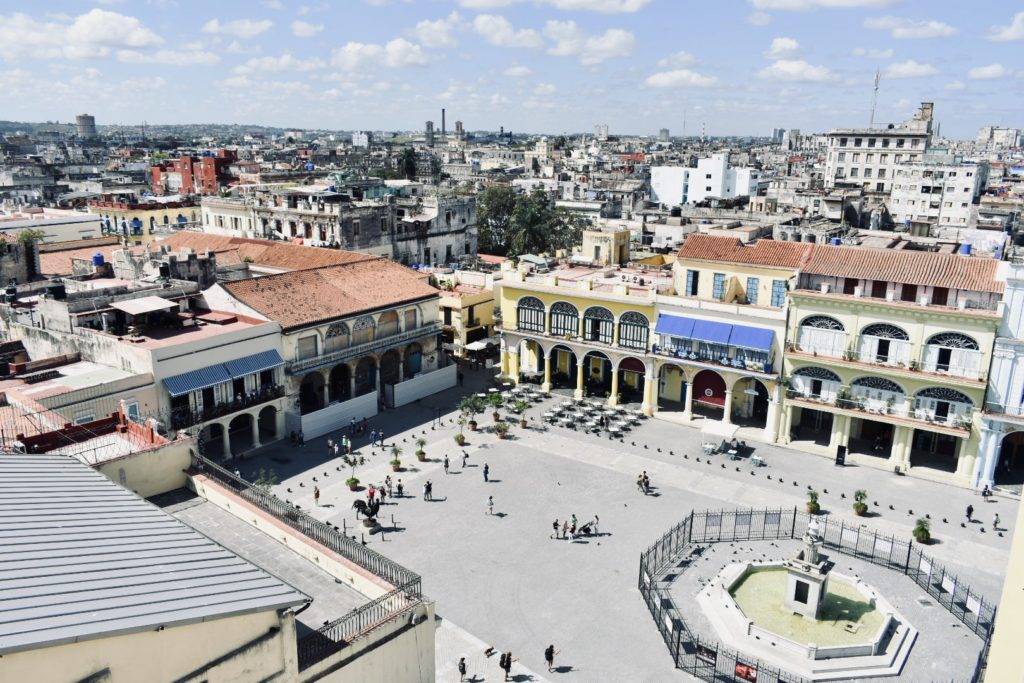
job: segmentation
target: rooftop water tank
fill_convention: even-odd
[[[97,251],[92,257],[92,263],[94,267],[99,267],[104,265],[105,260],[103,254]]]
[[[842,245],[842,241],[840,237],[832,237],[830,241],[831,245],[838,246]]]
[[[959,249],[959,253],[963,255],[970,255],[972,251],[972,248],[970,244],[962,244]]]

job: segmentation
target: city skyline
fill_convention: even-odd
[[[612,133],[652,135],[665,126],[675,135],[744,135],[767,136],[775,126],[812,130],[868,125],[875,71],[882,72],[875,125],[904,120],[922,100],[933,101],[944,135],[972,138],[980,126],[1018,124],[1012,98],[1024,75],[1018,52],[1024,37],[1024,14],[996,1],[968,7],[881,0],[751,0],[702,9],[700,27],[689,21],[684,8],[667,0],[439,0],[427,3],[376,0],[290,5],[274,0],[252,4],[150,3],[138,6],[110,0],[93,5],[69,0],[50,4],[47,11],[0,11],[0,84],[9,95],[4,118],[29,121],[70,120],[75,110],[95,113],[98,124],[232,123],[296,128],[416,130],[447,106],[449,122],[464,120],[467,130],[504,128],[518,132],[586,132],[599,122],[608,124]]]

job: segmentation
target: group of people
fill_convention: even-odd
[[[593,520],[587,522],[580,526],[578,524],[578,520],[575,514],[572,514],[570,518],[559,523],[558,519],[554,520],[552,525],[553,533],[551,538],[558,540],[564,539],[572,541],[580,536],[598,535],[599,520],[599,516],[595,514]]]
[[[422,489],[424,501],[432,501],[433,484],[430,480],[426,480],[423,485]]]
[[[503,671],[504,681],[508,681],[511,673],[512,664],[519,660],[513,656],[510,650],[499,655],[498,664],[499,668]],[[560,651],[555,650],[554,644],[549,644],[544,651],[544,657],[548,672],[554,671],[554,658]],[[460,677],[460,682],[464,681],[467,674],[467,665],[465,657],[460,657],[457,667]],[[488,648],[488,657],[493,650]]]
[[[972,523],[974,520],[974,507],[970,503],[966,508],[966,518],[968,523]],[[1001,520],[998,513],[995,513],[993,518],[992,527],[994,531],[1000,530]],[[983,491],[982,493],[983,497],[985,495]]]
[[[643,471],[637,478],[637,485],[638,489],[642,494],[647,495],[650,493],[650,480],[648,475],[646,471]]]

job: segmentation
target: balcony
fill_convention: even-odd
[[[685,363],[710,369],[725,369],[733,371],[756,373],[769,376],[773,375],[773,364],[766,355],[752,354],[748,350],[735,347],[724,346],[717,349],[711,349],[703,345],[695,348],[665,346],[664,348],[656,344],[652,348],[652,353],[662,357],[677,359]]]
[[[235,400],[219,403],[200,411],[184,410],[171,410],[170,425],[172,429],[184,429],[237,412],[241,410],[265,403],[284,396],[285,392],[284,386],[276,384],[263,386],[252,392]]]
[[[438,320],[415,328],[384,337],[378,338],[365,343],[351,346],[342,349],[305,358],[288,361],[286,367],[288,373],[292,374],[329,365],[334,365],[381,349],[385,349],[405,342],[436,334],[442,330],[442,325]]]
[[[551,334],[541,331],[518,329],[505,329],[496,322],[494,332],[506,332],[521,335],[535,339],[542,339],[554,341],[563,341],[586,346],[598,350],[612,350],[642,355],[648,353],[647,343],[641,344],[633,342],[624,342],[620,340],[618,344],[578,334]]]
[[[853,337],[855,348],[848,346],[847,340],[848,336],[844,334],[832,341],[819,339],[807,340],[802,333],[797,341],[787,343],[787,352],[809,358],[822,358],[831,363],[853,368],[883,368],[910,377],[926,374],[939,376],[951,382],[972,387],[985,386],[987,374],[981,368],[983,355],[980,351],[960,352],[956,359],[939,360],[937,352],[940,347],[926,345],[916,354],[910,342],[891,340],[888,350],[863,344],[863,337]]]
[[[934,408],[927,408],[920,405],[917,399],[905,397],[900,401],[872,399],[867,397],[854,395],[844,388],[836,393],[823,391],[819,394],[815,394],[808,390],[787,388],[786,393],[787,400],[802,404],[814,409],[833,408],[835,412],[846,414],[865,419],[882,419],[882,421],[900,424],[913,428],[923,428],[960,437],[969,434],[972,421],[973,407],[962,404],[949,404],[948,412],[943,416]]]

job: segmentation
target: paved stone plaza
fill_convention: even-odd
[[[680,681],[685,675],[676,671],[636,587],[640,552],[691,509],[803,506],[807,484],[822,492],[822,507],[837,516],[869,525],[881,532],[907,537],[916,517],[930,514],[937,542],[928,551],[992,600],[998,599],[1011,536],[991,532],[991,516],[996,509],[1007,525],[1014,517],[1016,501],[1001,498],[986,504],[973,492],[861,467],[837,468],[827,460],[779,447],[753,444],[769,466],[759,468],[715,458],[705,465],[699,430],[647,419],[621,443],[560,428],[522,430],[516,424],[510,440],[500,441],[488,433],[469,433],[465,450],[456,446],[453,408],[460,390],[452,391],[376,417],[370,425],[386,429],[386,443],[401,446],[405,472],[391,473],[386,452],[367,448],[365,436],[355,442],[369,462],[355,472],[364,483],[380,483],[387,474],[405,483],[406,497],[383,508],[379,517],[386,533],[365,537],[370,546],[422,574],[425,594],[436,601],[443,621],[438,636],[438,681],[459,680],[454,667],[458,656],[466,655],[475,681],[501,680],[495,657],[483,658],[481,643],[512,652],[520,661],[513,670],[521,680]],[[295,449],[286,443],[262,449],[254,458],[232,465],[250,479],[261,469],[272,469],[281,481],[274,491],[317,516],[361,534],[351,503],[365,492],[351,493],[343,484],[348,469],[326,455],[326,436]],[[582,524],[599,514],[601,537],[572,542],[550,539],[552,521],[575,514]],[[875,517],[855,518],[850,509],[854,489],[867,488]],[[541,652],[551,642],[560,650],[557,673],[548,674]],[[636,475],[646,469],[654,487],[653,495],[643,496],[635,486]],[[960,527],[966,504],[973,503],[983,523]],[[416,463],[414,438],[426,438],[429,462]],[[428,479],[434,483],[434,503],[421,500],[421,486]],[[321,507],[313,509],[313,485],[321,487]],[[945,622],[953,619],[938,605],[930,609]],[[494,495],[495,516],[487,515],[487,495]],[[449,455],[452,472],[445,475],[440,460]],[[483,482],[482,464],[490,464],[491,482]],[[537,426],[541,405],[527,412]],[[461,451],[469,453],[469,467],[461,468]],[[489,414],[478,417],[483,428],[492,423]],[[478,391],[480,376],[467,379]]]

